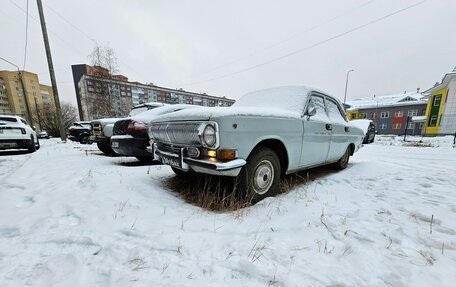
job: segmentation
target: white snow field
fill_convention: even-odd
[[[313,180],[294,187],[289,192],[239,211],[219,213],[207,211],[186,202],[163,185],[163,181],[174,175],[170,168],[163,166],[141,166],[134,164],[135,159],[107,157],[96,151],[96,146],[84,146],[77,143],[61,143],[57,140],[42,141],[42,148],[34,154],[0,153],[0,287],[52,286],[280,286],[456,286],[456,148],[452,148],[452,137],[423,140],[433,147],[403,147],[399,137],[378,137],[374,144],[364,146],[351,160],[348,169],[337,172],[322,168],[309,171]]]

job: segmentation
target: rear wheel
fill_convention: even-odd
[[[89,140],[89,135],[85,134],[84,134],[80,136],[79,142],[82,144],[88,144]]]
[[[31,136],[30,143],[28,149],[29,152],[32,153],[36,151],[37,150],[33,136],[32,134]]]
[[[236,186],[240,192],[244,192],[247,199],[252,203],[256,203],[267,197],[276,195],[279,191],[281,168],[279,159],[276,153],[271,149],[264,147],[260,147],[252,152],[247,161],[247,165],[242,168],[241,172],[236,179]]]
[[[334,165],[335,168],[340,170],[345,169],[348,165],[350,155],[351,151],[351,147],[349,146],[348,146],[344,154]]]
[[[104,154],[109,155],[111,156],[116,155],[114,151],[111,147],[109,143],[99,142],[98,141],[97,146],[101,152],[102,151]]]

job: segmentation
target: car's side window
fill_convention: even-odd
[[[26,121],[22,119],[21,118],[21,122],[26,125],[28,125]]]
[[[327,120],[327,118],[325,110],[324,98],[322,96],[312,95],[309,101],[307,110],[307,114],[309,114],[314,108],[315,110],[315,115],[312,116],[313,119],[322,119],[322,117]]]
[[[326,100],[326,104],[328,116],[332,123],[346,123],[346,119],[343,116],[341,110],[340,110],[338,105],[332,100],[327,98]]]

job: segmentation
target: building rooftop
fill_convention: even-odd
[[[346,103],[349,107],[349,109],[368,108],[382,107],[407,105],[414,104],[423,104],[427,102],[427,98],[426,100],[421,93],[417,92],[403,92],[405,93],[392,94],[390,95],[376,96],[360,98],[347,101]]]
[[[433,87],[429,89],[424,92],[423,93],[426,98],[430,98],[429,97],[432,93],[441,89],[447,86],[450,81],[454,78],[456,78],[456,67],[455,70],[453,72],[445,74],[445,75],[440,83],[435,83],[437,84]]]

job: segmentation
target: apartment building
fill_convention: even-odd
[[[107,98],[111,105],[113,113],[112,116],[120,117],[127,116],[130,110],[133,106],[147,102],[157,102],[171,104],[190,104],[206,106],[231,106],[235,101],[229,98],[213,96],[203,93],[197,93],[181,90],[183,89],[172,89],[144,83],[128,81],[128,78],[122,75],[110,75],[108,71],[101,67],[82,64],[80,65],[72,65],[73,78],[80,119],[83,120],[91,120],[106,116],[97,107],[100,103],[100,98]]]
[[[423,93],[427,99],[429,99],[426,112],[426,125],[424,135],[428,136],[445,135],[456,135],[456,67],[453,72],[445,74],[441,82],[436,84],[435,86],[427,90]]]
[[[415,92],[406,92],[398,94],[368,97],[351,100],[346,103],[348,107],[347,112],[347,117],[349,120],[356,119],[370,119],[375,123],[378,135],[379,134],[404,135],[407,129],[407,134],[412,135],[421,135],[424,127],[424,122],[417,122],[413,119],[425,115],[426,111],[427,100],[423,96],[418,90]]]
[[[22,81],[18,71],[8,71],[2,70],[0,73],[0,114],[12,114],[19,115],[27,119],[32,124],[39,128],[39,124],[37,121],[37,109],[41,109],[45,105],[49,105],[54,112],[55,106],[53,94],[51,86],[44,85],[39,83],[38,75],[34,73],[26,71],[21,71]]]

